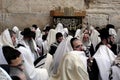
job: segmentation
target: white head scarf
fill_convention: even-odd
[[[92,32],[90,36],[90,39],[93,45],[95,51],[96,44],[97,45],[101,40],[99,36],[101,34],[96,30],[95,30],[93,26],[90,26],[90,29]]]
[[[0,42],[1,44],[0,43],[1,46],[6,45],[8,45],[14,48],[14,47],[10,34],[8,29],[5,29],[1,34]]]
[[[19,32],[19,28],[16,26],[15,25],[12,29],[15,33]]]
[[[101,78],[103,79],[101,80],[108,80],[109,74],[109,72],[111,65],[115,59],[116,56],[114,54],[106,45],[101,45],[93,57],[94,57],[98,65],[99,70]]]
[[[50,46],[50,45],[56,41],[56,31],[54,29],[50,29],[50,30],[48,34],[47,38],[48,50]]]
[[[41,31],[38,27],[35,31],[36,35],[35,39],[39,38],[40,36],[41,38]]]
[[[0,64],[8,64],[4,56],[3,51],[1,46],[0,48]]]
[[[75,36],[73,37],[80,37],[81,30],[79,29],[77,29],[75,33]]]
[[[57,32],[61,32],[63,35],[64,31],[63,28],[64,30],[63,25],[62,23],[58,23],[55,29]]]
[[[53,69],[53,73],[56,73],[57,71],[57,67],[58,69],[59,64],[61,61],[64,55],[68,52],[72,51],[73,50],[71,46],[70,41],[72,37],[73,36],[69,36],[61,42],[58,47],[54,55],[54,59],[53,64],[54,68]]]

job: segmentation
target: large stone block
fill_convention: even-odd
[[[107,24],[108,24],[108,15],[102,14],[90,14],[87,16],[88,20],[88,24],[96,26],[103,27]]]

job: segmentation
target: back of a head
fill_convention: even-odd
[[[33,24],[32,27],[36,29],[35,30],[38,28],[36,24]]]
[[[2,49],[3,49],[3,53],[5,58],[9,65],[10,63],[11,65],[11,60],[13,60],[19,57],[21,53],[17,50],[9,46],[3,46]]]

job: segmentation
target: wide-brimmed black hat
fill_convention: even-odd
[[[106,39],[110,36],[108,30],[105,28],[104,28],[100,30],[100,35],[98,36],[102,39]]]
[[[32,37],[34,33],[33,30],[32,32],[30,28],[24,28],[24,31],[21,32],[22,35],[28,37]]]

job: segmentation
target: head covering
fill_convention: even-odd
[[[53,29],[51,29],[48,34],[47,38],[48,48],[49,48],[52,43],[56,42],[56,31]]]
[[[80,51],[71,51],[73,52],[68,52],[68,53],[64,55],[60,63],[57,73],[53,75],[52,76],[50,80],[89,80],[89,78],[86,67],[88,66],[85,67],[84,63],[82,59],[84,58],[80,56],[82,55],[81,54],[84,52]],[[87,61],[86,62],[87,64]]]
[[[114,54],[106,45],[101,45],[93,57],[94,57],[98,65],[99,70],[101,78],[103,79],[101,80],[108,80],[109,74],[109,72],[111,65],[115,59],[116,56]]]
[[[57,71],[57,67],[58,69],[59,64],[61,61],[64,55],[68,52],[73,50],[71,46],[70,41],[72,37],[73,36],[69,36],[61,42],[57,48],[57,49],[54,55],[54,60],[53,65],[54,69],[53,67],[53,73],[56,73]]]
[[[49,31],[51,29],[50,26],[47,25],[43,30],[44,31]]]
[[[19,28],[16,26],[15,25],[12,29],[15,33],[19,32]]]
[[[1,36],[0,40],[0,44],[1,46],[6,45],[8,45],[14,48],[14,46],[11,38],[10,33],[8,29],[5,29],[1,34],[0,38]]]
[[[0,64],[8,64],[4,56],[3,51],[1,46],[0,48]]]
[[[63,35],[64,31],[63,28],[64,30],[64,28],[62,23],[58,23],[55,29],[57,32],[61,32]]]
[[[30,28],[24,28],[24,31],[21,32],[22,35],[28,37],[32,37],[34,32],[32,32]]]
[[[81,29],[77,29],[75,33],[75,36],[73,37],[80,37],[81,31]]]

